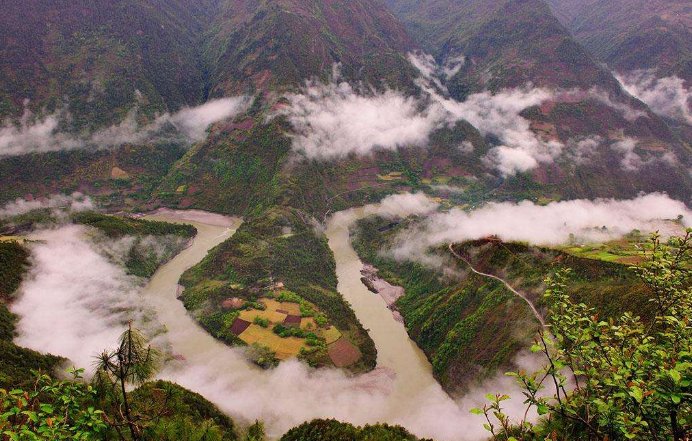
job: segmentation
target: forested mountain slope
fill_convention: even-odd
[[[557,16],[582,44],[600,60],[608,64],[612,69],[623,72],[639,69],[655,69],[657,74],[662,77],[675,75],[687,81],[692,81],[692,8],[686,0],[656,0],[652,1],[634,0],[548,0]]]
[[[539,0],[505,0],[498,2],[479,0],[428,0],[420,2],[407,0],[388,0],[388,4],[403,21],[419,43],[442,63],[462,56],[465,62],[442,81],[454,98],[462,99],[486,89],[495,92],[508,88],[539,87],[557,92],[540,106],[525,111],[522,115],[531,121],[531,129],[544,140],[559,140],[575,153],[565,161],[539,167],[533,174],[533,179],[541,185],[559,185],[563,191],[573,197],[579,194],[590,197],[612,193],[628,194],[636,187],[648,192],[655,187],[682,196],[676,188],[689,189],[690,183],[685,171],[689,163],[691,148],[688,139],[672,131],[662,119],[622,89],[617,79],[571,36],[569,32],[557,19],[546,2]],[[647,158],[675,155],[678,161],[656,161],[656,166],[630,167],[622,165],[622,148],[626,145]],[[505,185],[509,192],[517,191],[518,187],[510,182]],[[667,169],[666,178],[661,178],[660,169]],[[589,160],[579,161],[582,151]],[[592,142],[594,149],[581,150]]]
[[[207,70],[198,49],[204,27],[215,10],[215,0],[205,0],[200,2],[147,0],[143,1],[61,1],[29,0],[5,2],[0,22],[0,117],[20,116],[27,99],[29,108],[35,112],[69,112],[70,118],[65,124],[76,129],[110,124],[119,121],[136,105],[143,114],[150,116],[155,112],[174,111],[184,105],[199,104],[207,98]]]
[[[371,0],[331,0],[327,1],[303,0],[228,0],[223,3],[220,13],[214,19],[210,28],[207,54],[212,70],[213,94],[255,93],[274,88],[280,90],[302,85],[305,80],[316,77],[326,81],[332,76],[334,63],[339,63],[344,77],[353,81],[362,80],[377,86],[387,85],[411,88],[414,70],[405,60],[405,54],[415,47],[401,24],[380,2]]]

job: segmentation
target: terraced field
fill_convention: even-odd
[[[637,265],[643,262],[645,258],[642,252],[651,249],[650,235],[641,233],[639,230],[634,230],[622,238],[598,243],[574,243],[556,247],[557,250],[570,254],[576,257],[584,258],[629,265]],[[656,225],[656,230],[660,232],[663,236],[677,235],[678,236],[684,235],[685,228],[677,221],[671,220],[661,222]]]
[[[299,298],[289,291],[278,291],[275,298],[264,297],[253,303],[246,302],[241,299],[231,299],[227,302],[228,306],[237,310],[237,316],[231,326],[231,332],[249,346],[259,346],[269,350],[278,361],[300,356],[312,352],[325,351],[332,363],[338,367],[346,367],[357,363],[361,357],[361,352],[334,326],[328,323],[320,311],[312,304]],[[296,301],[286,301],[286,298],[292,299]]]

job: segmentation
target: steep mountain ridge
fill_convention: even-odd
[[[326,1],[268,0],[259,1],[231,0],[222,5],[221,12],[214,22],[207,52],[213,64],[214,94],[256,92],[275,88],[281,90],[301,85],[307,79],[318,77],[325,81],[330,78],[334,63],[340,63],[343,76],[354,81],[362,80],[375,85],[410,87],[415,73],[404,57],[415,46],[402,26],[391,13],[376,0],[330,0]]]
[[[611,92],[617,92],[617,81],[593,61],[589,54],[575,43],[566,30],[552,14],[547,4],[541,0],[507,0],[496,2],[481,0],[434,0],[422,2],[414,2],[407,0],[388,0],[388,4],[395,10],[424,47],[440,59],[462,54],[468,60],[451,80],[450,89],[454,94],[456,84],[464,78],[469,91],[490,90],[521,86],[530,81],[533,85],[565,88],[576,87],[589,88],[597,85]]]
[[[70,114],[63,122],[73,129],[107,125],[121,120],[135,106],[145,115],[176,110],[182,106],[198,104],[206,98],[206,69],[197,50],[203,27],[214,9],[215,0],[205,0],[191,5],[185,0],[165,1],[156,0],[136,1],[60,1],[31,0],[24,2],[6,2],[0,23],[0,117],[18,117],[28,100],[28,108],[38,113],[66,111]]]
[[[579,156],[580,147],[584,142],[594,144],[584,156],[589,163],[582,163],[573,157],[542,165],[533,172],[533,181],[544,186],[544,192],[549,193],[552,186],[567,197],[593,197],[597,195],[634,195],[638,191],[664,190],[684,198],[691,184],[685,168],[689,166],[690,145],[678,137],[663,120],[648,109],[646,105],[626,93],[612,73],[603,67],[576,41],[552,13],[547,3],[541,0],[505,0],[497,3],[484,0],[431,0],[419,2],[410,0],[388,0],[388,4],[406,24],[419,43],[443,62],[451,57],[463,56],[466,62],[443,82],[453,97],[461,101],[473,94],[488,90],[492,92],[525,87],[538,87],[555,91],[554,95],[540,106],[528,109],[521,114],[531,122],[532,130],[545,140],[558,140]],[[623,166],[624,154],[635,151],[642,161],[636,166]],[[525,188],[525,183],[509,182],[502,186],[510,194]],[[674,155],[680,163],[655,161],[653,166],[645,165],[653,158],[662,158],[666,155]],[[665,174],[660,174],[660,167],[667,170]]]
[[[339,62],[342,80],[415,96],[421,95],[414,83],[420,74],[407,59],[407,53],[417,48],[398,19],[380,3],[372,0],[322,0],[206,1],[193,8],[183,0],[160,5],[156,2],[74,4],[57,14],[57,3],[42,8],[39,0],[22,7],[14,5],[7,17],[33,12],[36,28],[44,17],[52,30],[28,46],[44,52],[40,79],[25,74],[26,86],[7,83],[16,116],[23,89],[37,82],[30,108],[49,111],[66,106],[70,117],[61,122],[75,129],[117,122],[136,107],[140,119],[187,104],[198,104],[209,98],[246,93],[260,96],[252,112],[213,130],[210,138],[194,147],[171,170],[157,194],[163,203],[240,213],[282,203],[305,208],[316,214],[375,199],[388,192],[419,188],[422,182],[444,177],[465,181],[469,175],[482,176],[487,193],[510,199],[538,195],[552,197],[632,196],[641,191],[664,191],[684,196],[691,185],[684,169],[690,151],[645,105],[623,93],[615,79],[572,39],[542,0],[431,0],[427,2],[389,0],[422,46],[442,59],[464,54],[467,60],[443,80],[452,97],[462,101],[471,94],[532,85],[552,90],[581,90],[566,98],[558,96],[521,114],[531,122],[531,130],[546,142],[560,140],[568,151],[584,141],[598,144],[590,150],[591,166],[576,164],[571,155],[516,178],[503,179],[482,160],[498,141],[464,122],[432,134],[430,146],[329,161],[290,161],[292,126],[284,119],[268,123],[267,117],[286,104],[278,99],[285,91],[304,93],[303,83],[312,77],[331,82],[334,64]],[[94,180],[77,168],[60,181],[89,192]],[[81,169],[104,169],[98,174],[99,186],[118,190],[108,182],[115,167],[123,169],[124,160],[102,167],[85,164]],[[79,46],[79,56],[52,61],[57,51]],[[148,191],[127,190],[146,199],[160,173],[145,182]],[[463,156],[456,147],[466,141],[477,147],[472,155]],[[672,151],[683,166],[673,166],[659,159]],[[13,191],[9,198],[33,193],[30,183]],[[638,170],[622,170],[627,155],[635,160]],[[389,172],[403,173],[411,180],[387,179]],[[8,173],[30,163],[17,158]],[[46,182],[41,189],[54,189],[57,183]]]
[[[661,77],[676,75],[688,82],[692,81],[692,7],[686,0],[656,0],[652,1],[636,0],[548,0],[556,15],[583,45],[600,60],[608,64],[612,69],[623,72],[641,69],[653,69]]]

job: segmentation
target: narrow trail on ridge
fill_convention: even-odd
[[[504,284],[507,289],[527,303],[536,319],[540,322],[541,326],[545,328],[546,324],[544,319],[531,300],[525,295],[514,288],[505,280],[497,276],[479,271],[470,263],[471,262],[453,249],[453,244],[449,244],[449,249],[453,256],[462,261],[476,274],[484,277],[491,278]]]

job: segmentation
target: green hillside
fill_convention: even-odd
[[[622,72],[644,69],[653,69],[658,76],[663,77],[675,75],[687,81],[692,81],[692,15],[687,2],[683,0],[632,1],[612,0],[605,1],[559,0],[549,0],[548,2],[561,20],[580,42],[600,60],[607,63],[612,69]]]
[[[7,4],[0,20],[0,55],[3,61],[0,67],[0,117],[21,115],[24,100],[29,100],[29,108],[36,112],[66,110],[71,116],[66,125],[78,130],[88,127],[106,126],[120,120],[136,105],[143,115],[151,116],[154,112],[173,111],[183,106],[200,103],[206,98],[207,80],[201,54],[197,51],[203,26],[213,12],[214,0],[199,1],[194,7],[185,1],[70,1],[30,0],[26,2]]]
[[[324,344],[307,345],[313,348],[301,353],[301,357],[314,366],[332,365],[335,358],[329,356],[332,340],[322,332],[319,316],[324,315],[324,323],[337,329],[345,345],[355,345],[362,355],[355,364],[348,364],[352,371],[366,371],[375,368],[376,350],[373,342],[356,317],[351,308],[336,290],[337,283],[333,256],[323,235],[316,231],[314,221],[299,210],[275,207],[245,221],[234,236],[211,251],[203,261],[182,275],[181,284],[186,288],[181,298],[186,307],[206,330],[228,344],[245,344],[239,331],[234,331],[237,319],[244,317],[243,310],[263,310],[270,300],[300,304],[300,316],[314,318],[318,325],[312,328]],[[255,324],[266,328],[265,323],[255,320]],[[281,333],[273,326],[275,335]],[[257,332],[267,333],[254,327]],[[273,347],[274,352],[282,347]],[[314,313],[306,310],[317,309]]]
[[[359,222],[354,232],[354,245],[361,258],[379,269],[379,275],[391,283],[405,288],[406,293],[395,305],[404,318],[410,336],[423,349],[433,366],[433,372],[445,389],[453,393],[460,393],[468,389],[474,382],[507,367],[514,356],[531,342],[539,326],[527,304],[513,294],[500,282],[469,272],[466,264],[455,259],[444,246],[434,253],[449,267],[458,269],[464,276],[460,278],[447,276],[438,271],[413,262],[398,262],[380,253],[397,233],[408,226],[409,222],[393,225],[390,221],[378,218],[369,218]],[[455,246],[456,252],[467,256],[477,270],[500,276],[526,295],[541,309],[541,297],[544,278],[561,268],[573,269],[567,292],[576,300],[596,307],[604,316],[613,317],[630,310],[650,318],[648,303],[650,293],[625,265],[580,258],[555,250],[493,240],[469,242]]]
[[[292,88],[302,85],[306,79],[317,77],[327,81],[331,76],[333,63],[340,63],[345,78],[354,81],[362,80],[377,86],[385,84],[412,89],[415,72],[404,56],[414,46],[403,27],[380,2],[371,0],[338,0],[326,2],[313,1],[277,0],[247,1],[223,1],[220,13],[212,23],[206,54],[212,69],[212,94],[219,95]]]
[[[402,428],[397,426],[379,425],[359,427],[333,420],[315,420],[311,422],[305,423],[292,429],[281,438],[281,441],[368,441],[372,440],[385,441],[418,441],[420,440]]]

